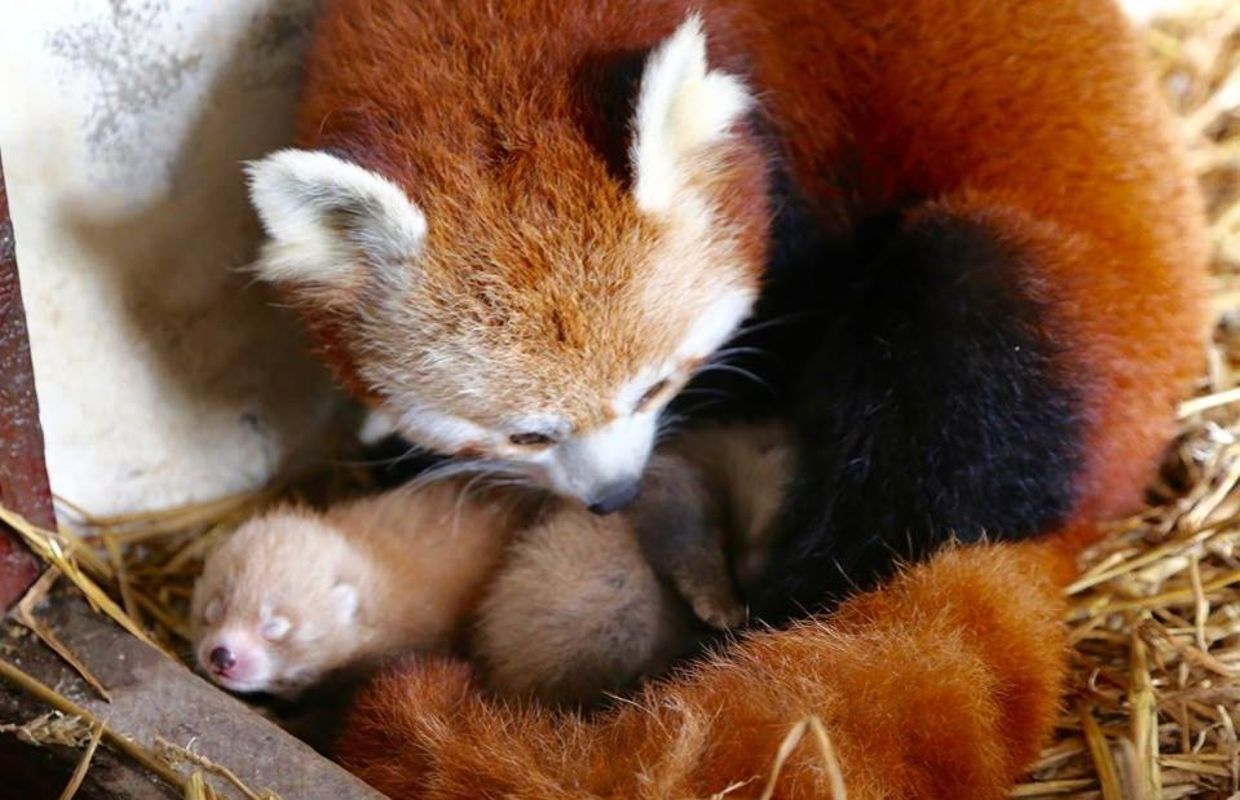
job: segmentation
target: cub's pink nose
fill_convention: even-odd
[[[217,646],[209,653],[209,660],[213,668],[217,672],[222,673],[232,668],[236,663],[236,658],[232,651],[223,646]]]

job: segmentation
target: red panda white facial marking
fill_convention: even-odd
[[[687,363],[707,358],[729,338],[752,307],[762,263],[763,214],[737,210],[738,187],[761,193],[764,180],[754,144],[737,133],[753,102],[739,79],[709,67],[700,19],[692,15],[647,58],[634,108],[630,186],[613,177],[552,88],[530,86],[528,104],[547,104],[533,132],[489,108],[465,109],[444,143],[423,130],[400,141],[400,161],[376,159],[377,164],[411,164],[406,173],[385,176],[323,152],[281,151],[251,166],[251,195],[272,241],[264,249],[255,271],[283,288],[328,342],[336,367],[372,401],[378,413],[366,433],[398,432],[414,443],[444,453],[468,452],[488,466],[520,474],[554,491],[604,510],[631,496],[653,447],[659,413],[690,374]],[[522,144],[506,151],[502,173],[477,156],[494,138]]]

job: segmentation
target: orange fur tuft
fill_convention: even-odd
[[[507,797],[549,800],[591,795],[637,798],[708,797],[737,783],[746,786],[737,796],[757,796],[773,771],[780,743],[799,722],[813,715],[823,723],[840,762],[850,798],[999,798],[1036,752],[1053,719],[1063,670],[1062,600],[1037,545],[1023,543],[946,552],[896,579],[888,588],[850,600],[832,619],[808,622],[787,631],[754,634],[729,649],[726,659],[703,664],[594,720],[490,702],[479,694],[463,664],[412,660],[375,681],[358,704],[337,749],[345,766],[392,797],[449,798]],[[830,797],[830,778],[812,736],[805,737],[779,773],[775,798]]]

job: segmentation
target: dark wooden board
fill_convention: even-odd
[[[0,160],[0,503],[44,527],[55,524],[44,460],[44,450],[16,258],[16,245],[4,181],[3,164]],[[8,609],[34,580],[38,572],[38,563],[11,532],[0,528],[0,609]]]
[[[253,790],[273,789],[285,800],[377,800],[382,796],[244,704],[195,675],[178,662],[140,642],[91,609],[75,591],[54,592],[38,609],[38,615],[104,684],[112,695],[111,704],[101,699],[77,675],[32,636],[4,639],[0,656],[95,715],[109,720],[110,728],[151,749],[157,736],[184,747],[192,742],[194,751],[235,771]],[[80,798],[109,797],[121,785],[136,796],[158,798],[164,793],[133,764],[113,762],[106,776],[111,783],[97,795],[82,793]],[[26,722],[46,710],[28,695],[0,681],[0,722]],[[0,798],[6,797],[4,780],[17,777],[4,760],[7,754],[22,753],[12,745],[0,748]],[[15,797],[36,798],[39,785],[32,783]],[[62,755],[62,767],[71,765],[79,754],[71,750]],[[241,799],[241,795],[223,791],[221,797]]]

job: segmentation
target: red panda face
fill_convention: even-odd
[[[693,16],[650,56],[642,78],[633,127],[631,186],[616,180],[576,126],[555,118],[556,102],[537,117],[553,120],[526,131],[517,120],[496,119],[489,127],[489,146],[460,148],[420,137],[400,145],[410,170],[373,171],[323,152],[283,150],[251,166],[251,194],[270,237],[256,269],[262,276],[282,287],[320,337],[332,363],[392,427],[418,445],[479,460],[488,468],[515,473],[604,511],[632,496],[657,435],[659,413],[697,367],[728,339],[751,310],[766,249],[765,173],[759,148],[737,129],[751,102],[739,80],[706,67],[704,36]],[[495,156],[496,141],[519,142]]]
[[[364,573],[357,552],[339,531],[303,511],[281,511],[250,519],[209,555],[194,589],[189,620],[197,664],[215,683],[237,693],[268,692],[290,698],[357,657],[361,620],[359,584],[356,576]],[[308,548],[316,557],[303,557]]]

